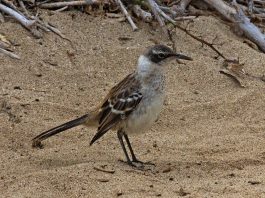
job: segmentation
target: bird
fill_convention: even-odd
[[[139,164],[143,165],[144,163],[137,158],[133,150],[131,143],[129,139],[129,135],[140,134],[151,128],[151,127],[157,119],[162,109],[165,97],[165,66],[168,61],[174,59],[192,60],[192,58],[183,54],[174,52],[170,47],[162,44],[156,44],[146,49],[144,53],[139,56],[136,69],[113,87],[108,93],[101,103],[86,114],[80,117],[53,128],[42,133],[32,139],[32,147],[42,147],[41,141],[71,128],[81,125],[97,128],[97,131],[91,141],[90,146],[103,136],[108,130],[113,130],[117,132],[117,136],[122,149],[125,155],[126,161],[130,166],[139,167]],[[130,152],[129,154],[125,144],[125,142]]]

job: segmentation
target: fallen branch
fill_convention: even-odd
[[[186,15],[186,10],[187,6],[191,3],[191,0],[181,0],[178,5],[176,5],[172,6],[173,11],[177,14],[173,17],[178,16],[182,16]]]
[[[178,17],[174,18],[175,21],[179,21],[192,20],[198,17],[196,16],[184,16],[182,17]]]
[[[24,13],[28,18],[29,14],[29,13],[25,6],[24,2],[22,0],[18,0],[18,2]]]
[[[152,17],[151,13],[148,12],[144,10],[138,5],[133,5],[133,9],[132,7],[134,13],[137,17],[142,19],[146,22],[150,22],[152,21]]]
[[[56,13],[61,12],[69,8],[67,7],[69,6],[64,6],[66,7],[63,7],[53,11],[51,12]]]
[[[55,27],[48,23],[44,23],[49,30],[50,30],[61,37],[62,38],[68,40],[70,42],[72,41],[66,37],[63,33],[60,33],[62,32]]]
[[[237,3],[234,0],[234,7],[232,7],[228,5],[224,2],[220,0],[219,1],[213,0],[203,0],[207,3],[213,7],[224,17],[238,26],[239,28],[247,38],[259,46],[260,50],[261,50],[265,53],[265,36],[254,24],[250,22],[250,20],[244,13]]]
[[[115,170],[108,170],[103,168],[97,167],[93,167],[95,170],[107,173],[111,173],[111,174],[115,173]]]
[[[247,87],[247,83],[245,81],[246,74],[243,67],[244,64],[240,64],[239,61],[240,60],[225,60],[222,67],[219,71],[219,72],[228,76],[235,80],[240,86],[244,88]]]
[[[11,52],[0,47],[0,53],[2,53],[12,58],[16,59],[20,59],[21,58],[17,55]]]
[[[134,31],[138,30],[138,28],[133,21],[131,17],[128,13],[125,7],[121,1],[122,0],[116,0],[117,4],[120,6],[121,10],[127,19],[131,26],[133,30]]]
[[[169,14],[173,17],[176,17],[177,16],[177,12],[173,11],[171,8],[164,6],[159,6],[160,9],[165,12]]]
[[[214,51],[225,60],[230,60],[226,58],[220,51],[215,48],[213,43],[210,43],[196,36],[191,33],[186,29],[176,24],[175,23],[175,27],[176,27],[181,30],[185,32],[188,35],[194,39],[202,43],[203,44],[207,45],[209,47]]]
[[[180,8],[183,8],[181,9],[186,10],[187,6],[191,3],[191,0],[181,0],[179,4]]]
[[[175,24],[175,22],[171,17],[164,13],[165,12],[161,10],[161,9],[156,2],[152,0],[150,1],[153,1],[152,6],[154,6],[154,10],[155,8],[157,12],[168,21],[172,23],[173,24]]]
[[[1,0],[0,2],[1,2],[5,3],[3,4],[10,8],[14,10],[19,13],[21,13],[13,3],[13,1],[5,0]]]
[[[98,3],[98,1],[96,0],[82,0],[78,1],[73,1],[59,2],[49,3],[39,4],[38,7],[48,9],[59,8],[69,6],[76,6],[93,5]]]
[[[6,22],[5,21],[4,17],[1,12],[0,13],[0,22],[2,23]]]
[[[25,28],[30,29],[34,25],[36,21],[34,20],[28,20],[26,17],[10,8],[0,3],[0,11],[1,11],[13,17],[25,27]]]
[[[152,0],[147,0],[152,11],[156,19],[160,25],[162,29],[164,32],[165,33],[168,35],[168,31],[166,27],[165,28],[165,23],[162,17],[161,17],[156,9],[156,8],[155,4],[157,3]]]

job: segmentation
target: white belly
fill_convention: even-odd
[[[128,134],[135,134],[144,132],[148,130],[153,124],[157,119],[162,109],[164,100],[164,95],[162,94],[157,96],[156,96],[151,99],[147,99],[143,98],[136,110],[129,116],[125,124],[125,132]]]

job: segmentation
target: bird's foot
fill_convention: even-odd
[[[130,166],[136,169],[141,170],[152,170],[153,168],[154,166],[155,168],[155,164],[151,162],[143,162],[139,160],[135,159],[134,160],[126,161],[120,160],[121,162],[126,163]]]
[[[142,166],[146,165],[151,166],[155,166],[155,164],[149,161],[147,162],[143,162],[137,159],[135,159],[131,162],[133,163],[137,163],[142,164]]]

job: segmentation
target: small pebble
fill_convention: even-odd
[[[262,182],[256,181],[248,181],[249,184],[254,185],[260,184]]]
[[[19,86],[14,86],[14,89],[17,90],[21,90],[23,89]]]

